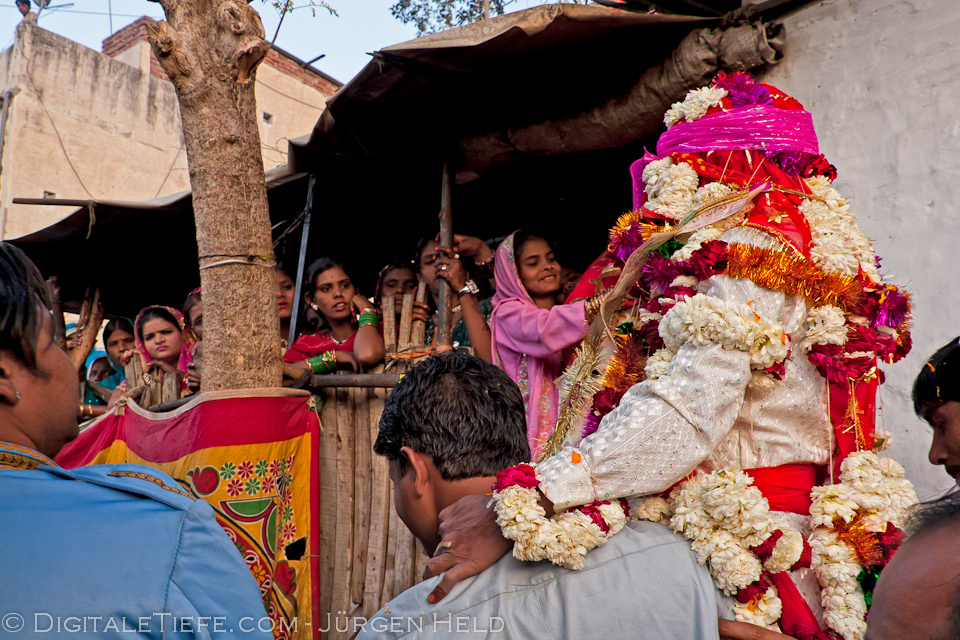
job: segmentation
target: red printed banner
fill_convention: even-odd
[[[317,526],[319,507],[318,448],[319,420],[308,395],[296,391],[262,390],[204,394],[175,411],[155,415],[132,404],[102,417],[59,453],[55,461],[66,469],[94,464],[139,463],[166,472],[192,495],[209,503],[215,510],[218,521],[237,546],[259,585],[267,613],[273,621],[275,638],[307,638],[319,618],[319,531]]]

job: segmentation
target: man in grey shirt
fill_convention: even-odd
[[[585,567],[577,572],[542,562],[520,562],[508,554],[478,576],[462,581],[440,601],[429,605],[428,598],[441,577],[430,578],[399,595],[367,622],[358,638],[492,637],[499,640],[539,638],[646,638],[687,640],[719,638],[718,617],[730,618],[731,602],[718,593],[707,569],[698,565],[688,543],[666,527],[648,522],[633,522],[586,557]],[[454,354],[432,357],[413,368],[394,389],[384,409],[374,450],[388,459],[398,515],[431,554],[437,552],[441,511],[464,496],[490,494],[498,471],[529,460],[524,407],[519,388],[503,371],[472,356]]]

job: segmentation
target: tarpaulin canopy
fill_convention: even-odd
[[[776,59],[778,43],[763,26],[749,24],[720,30],[717,19],[626,12],[598,6],[557,4],[545,5],[456,28],[386,48],[331,99],[306,144],[294,143],[299,168],[333,154],[348,157],[391,156],[401,151],[414,157],[440,153],[454,159],[460,182],[469,182],[519,154],[551,155],[619,147],[657,132],[666,108],[692,88],[704,85],[719,68],[749,69]]]

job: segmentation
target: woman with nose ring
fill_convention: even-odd
[[[308,305],[315,312],[313,328],[296,340],[284,356],[284,361],[317,374],[331,373],[340,368],[348,368],[358,372],[362,368],[371,367],[383,361],[385,351],[382,337],[379,331],[379,315],[374,305],[359,293],[342,265],[328,258],[320,258],[309,267],[305,298]]]
[[[566,305],[557,305],[554,298],[561,286],[560,273],[561,269],[547,240],[518,230],[505,239],[497,251],[495,265],[496,293],[493,298],[494,306],[490,321],[494,363],[503,369],[520,387],[526,410],[528,439],[534,461],[538,458],[556,423],[557,417],[558,391],[555,381],[563,372],[562,350],[579,343],[599,309],[600,296]]]

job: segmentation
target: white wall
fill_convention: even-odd
[[[812,3],[785,17],[787,44],[783,62],[769,70],[763,79],[799,99],[813,115],[822,151],[838,170],[837,187],[859,215],[861,228],[874,242],[885,278],[908,289],[913,295],[914,314],[913,351],[901,364],[883,367],[888,377],[881,389],[883,410],[877,421],[893,433],[892,455],[904,464],[922,499],[929,499],[954,485],[942,469],[927,462],[930,429],[914,415],[910,399],[911,383],[930,354],[960,332],[960,177],[960,42],[960,4],[955,0],[833,0]]]

